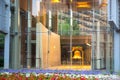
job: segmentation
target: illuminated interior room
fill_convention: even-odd
[[[17,59],[19,63],[18,65],[15,58],[11,58],[10,63],[11,63],[10,67],[13,68],[18,68],[19,66],[23,68],[32,68],[53,69],[69,69],[86,70],[111,69],[113,68],[112,63],[113,65],[113,32],[109,24],[108,25],[107,16],[108,16],[107,11],[107,0],[28,0],[19,0],[19,2],[14,1],[16,0],[11,0],[11,4],[18,6],[15,10],[13,5],[11,8],[11,18],[14,22],[11,22],[11,30],[18,30],[18,33],[20,37],[15,38],[11,38],[11,52],[10,56],[13,57],[20,55],[21,56]],[[18,29],[15,28],[16,24],[13,23],[16,21],[20,24]],[[14,41],[18,41],[16,43],[21,44],[18,46],[14,45]],[[16,11],[19,13],[15,14],[15,12]]]

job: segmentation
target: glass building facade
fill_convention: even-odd
[[[112,70],[113,68],[113,35],[113,28],[108,24],[107,17],[108,16],[107,9],[107,0],[54,0],[11,0],[11,25],[10,30],[11,34],[10,39],[10,68],[36,68],[49,69],[53,68],[57,70],[58,66],[64,67],[62,66],[69,66],[65,69],[81,69],[96,70],[100,69],[101,70]]]

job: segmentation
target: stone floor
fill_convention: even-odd
[[[62,65],[58,66],[55,66],[47,68],[47,69],[51,69],[62,70],[71,70],[69,69],[76,70],[91,70],[91,66],[89,65]]]

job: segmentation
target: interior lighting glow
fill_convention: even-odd
[[[59,3],[61,1],[59,0],[51,0],[52,3]]]
[[[91,46],[91,44],[87,43],[86,44],[86,45]]]
[[[78,2],[77,5],[78,8],[91,8],[91,6],[89,2]]]
[[[106,7],[107,5],[107,4],[106,0],[103,0],[100,6],[101,7]]]

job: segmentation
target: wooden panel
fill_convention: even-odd
[[[28,0],[24,0],[20,0],[20,8],[26,11],[27,11],[27,9],[28,3],[27,5],[28,1]],[[30,2],[31,4],[31,12],[32,10],[32,0],[29,0]]]

